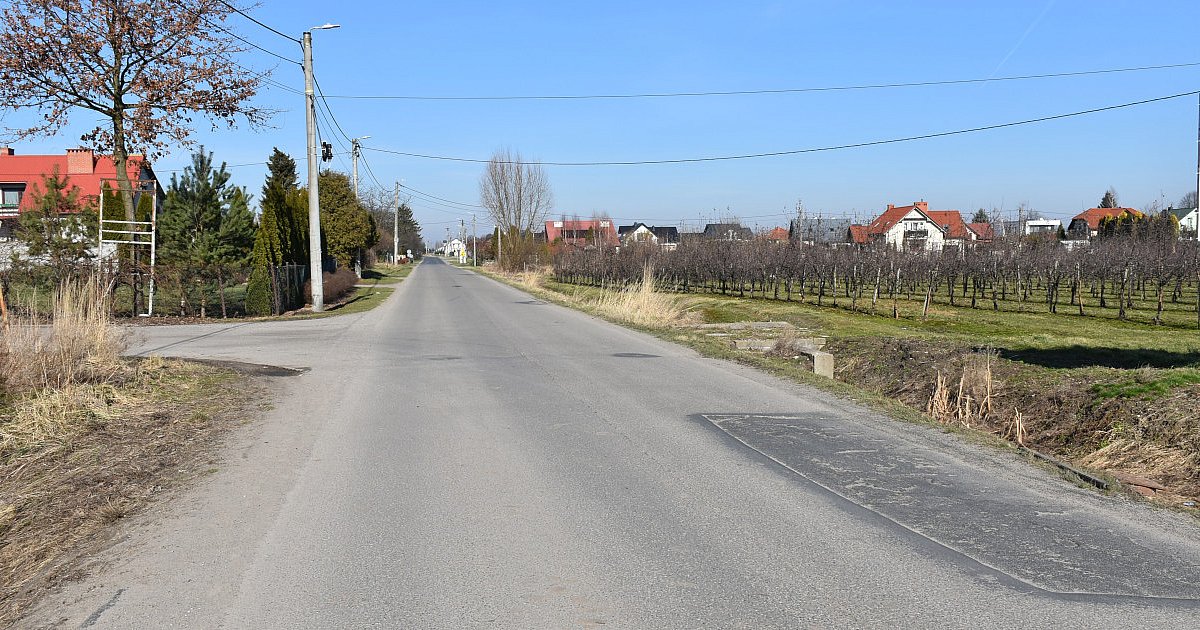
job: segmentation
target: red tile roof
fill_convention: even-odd
[[[67,178],[69,186],[78,188],[83,197],[99,198],[103,179],[116,179],[116,169],[111,156],[95,156],[90,149],[68,149],[63,155],[17,155],[8,147],[0,147],[0,183],[25,183],[25,190],[19,207],[19,211],[27,211],[32,207],[35,190],[44,192],[44,178],[56,171]],[[145,173],[153,179],[153,173],[142,155],[131,155],[127,162],[127,171],[131,180],[137,180],[145,167]]]
[[[858,225],[850,225],[849,230],[851,241],[856,244],[866,245],[870,242],[868,231],[868,226]]]
[[[781,242],[785,242],[789,240],[789,234],[787,229],[780,227],[775,227],[763,237],[768,240]]]
[[[955,210],[943,210],[941,211],[928,211],[926,214],[936,223],[946,230],[946,238],[965,240],[972,240],[972,234],[967,225],[964,221],[959,211]]]
[[[991,223],[968,223],[968,227],[977,235],[979,240],[984,241],[992,241],[995,237],[994,229]]]
[[[1090,230],[1098,231],[1101,220],[1106,217],[1117,217],[1126,213],[1138,218],[1144,218],[1144,213],[1132,208],[1121,208],[1091,208],[1073,217],[1072,223],[1077,220],[1082,220],[1086,222]]]

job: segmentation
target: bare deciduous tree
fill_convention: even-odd
[[[506,231],[516,228],[523,237],[529,235],[545,218],[553,204],[553,195],[546,175],[540,164],[533,162],[525,162],[519,153],[508,149],[502,149],[493,154],[480,181],[480,191],[481,205],[488,209],[494,222]]]
[[[25,128],[5,129],[15,139],[56,134],[68,123],[71,111],[81,109],[101,115],[103,122],[80,138],[98,151],[112,154],[127,215],[132,220],[134,211],[126,163],[130,152],[138,151],[156,158],[171,143],[188,144],[193,116],[198,114],[232,126],[242,118],[253,126],[263,123],[270,113],[248,105],[267,75],[251,73],[234,63],[234,55],[243,51],[219,25],[230,15],[230,7],[219,0],[14,0],[0,11],[0,109],[36,109],[42,120]]]

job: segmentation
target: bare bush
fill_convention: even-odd
[[[333,273],[326,272],[322,273],[323,281],[323,300],[327,303],[335,302],[353,290],[359,281],[358,277],[351,269],[344,267],[340,267]],[[311,297],[311,281],[307,281],[304,286],[303,294]]]

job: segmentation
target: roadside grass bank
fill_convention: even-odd
[[[900,419],[935,424],[976,441],[1014,450],[1018,443],[1114,480],[1160,504],[1194,509],[1200,483],[1200,333],[1180,327],[1056,314],[967,309],[934,304],[923,318],[921,304],[899,304],[899,319],[891,313],[874,315],[837,306],[733,296],[657,292],[657,299],[671,299],[682,314],[669,322],[647,323],[600,306],[630,292],[554,282],[549,270],[509,275],[487,267],[481,271],[546,299],[595,314],[691,347],[705,355],[738,361],[866,403]],[[695,323],[727,323],[759,321],[789,322],[796,331],[765,334],[786,349],[791,335],[828,337],[825,349],[835,355],[835,381],[814,376],[805,357],[785,351],[751,352],[734,350],[730,334],[699,327]]]
[[[120,329],[108,321],[107,291],[94,283],[68,283],[57,292],[50,326],[32,326],[28,321],[14,323],[4,332],[0,349],[0,584],[0,627],[9,627],[46,591],[78,574],[80,558],[104,543],[114,524],[181,483],[214,469],[211,455],[222,433],[251,419],[262,389],[231,371],[207,365],[157,359],[137,360],[119,357],[125,343]]]
[[[420,263],[412,263],[403,265],[379,264],[372,268],[364,271],[361,280],[361,284],[366,284],[374,286],[381,285],[393,285],[398,284],[410,275],[415,268]]]

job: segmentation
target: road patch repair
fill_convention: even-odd
[[[843,422],[813,412],[788,415],[758,414],[704,414],[702,418],[731,437],[819,487],[973,563],[1053,596],[1123,598],[1200,608],[1200,556],[1193,547],[1172,546],[1164,539],[1136,538],[1110,522],[1100,522],[1081,510],[1067,508],[1011,481],[1000,479],[977,466],[941,452],[918,457],[896,438],[865,428],[847,427]]]

